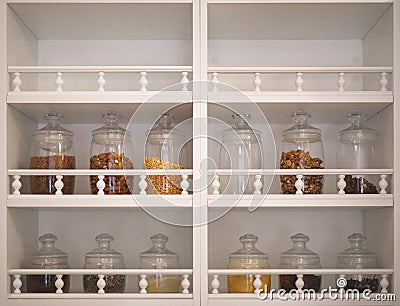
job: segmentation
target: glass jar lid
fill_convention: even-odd
[[[291,143],[310,143],[317,142],[321,141],[321,129],[316,128],[308,124],[308,120],[312,116],[306,112],[302,111],[296,111],[292,116],[292,118],[295,123],[295,125],[290,128],[283,131],[282,133],[283,141]]]
[[[230,254],[230,258],[250,258],[252,257],[262,259],[268,259],[268,255],[255,247],[256,242],[258,241],[258,237],[256,235],[249,233],[247,233],[239,238],[239,240],[242,244],[242,248]]]
[[[168,236],[163,234],[159,233],[154,235],[150,239],[153,245],[151,248],[141,253],[140,254],[140,262],[142,267],[151,267],[157,269],[175,268],[179,268],[179,256],[175,253],[166,248],[166,244],[169,240]]]
[[[223,142],[225,143],[229,142],[242,141],[248,141],[251,143],[261,142],[261,135],[259,131],[250,127],[249,123],[251,116],[250,114],[241,114],[235,113],[232,115],[233,121],[232,128],[223,131]]]
[[[340,131],[339,134],[339,141],[343,143],[352,143],[356,144],[373,142],[377,139],[378,133],[376,130],[366,127],[365,123],[367,119],[367,115],[358,110],[355,110],[348,114],[348,119],[351,124],[351,126],[347,128]]]
[[[99,265],[103,268],[123,267],[124,263],[124,258],[122,254],[116,251],[110,247],[112,241],[114,241],[114,237],[112,235],[105,233],[97,235],[95,239],[97,243],[97,247],[91,251],[85,254],[85,263],[93,265],[94,264]]]
[[[280,263],[283,268],[321,268],[320,262],[320,258],[318,254],[312,251],[306,247],[306,244],[309,240],[309,236],[302,233],[298,233],[290,237],[290,239],[293,243],[293,248],[281,253],[280,259]]]
[[[182,143],[185,138],[183,134],[179,129],[175,128],[173,121],[173,114],[167,113],[161,116],[151,130],[146,132],[149,141],[155,143],[162,143],[167,141],[170,142],[175,142]]]
[[[40,129],[36,131],[35,130],[34,136],[37,135],[54,135],[73,136],[73,132],[68,130],[61,126],[61,122],[63,121],[63,117],[62,114],[56,112],[52,112],[44,115],[44,119],[46,120],[47,124],[47,125]]]
[[[337,255],[337,259],[338,263],[341,267],[356,268],[377,268],[377,255],[365,248],[365,244],[367,237],[362,234],[358,233],[353,233],[347,237],[350,247]]]
[[[107,142],[111,142],[115,141],[122,142],[125,136],[125,134],[130,141],[130,132],[117,125],[121,118],[121,115],[113,111],[104,113],[102,117],[105,125],[97,129],[93,130],[92,135],[95,140],[100,143]]]
[[[41,246],[39,250],[30,256],[30,262],[31,266],[35,267],[52,268],[57,267],[59,268],[68,267],[68,254],[56,248],[55,244],[57,240],[57,236],[51,233],[47,233],[40,236],[39,239]]]

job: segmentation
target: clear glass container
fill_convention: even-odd
[[[321,138],[321,130],[308,124],[308,121],[311,116],[307,113],[303,111],[298,111],[292,115],[295,125],[288,129],[282,132],[282,151],[280,163],[280,169],[322,169],[323,167],[324,156],[323,145]],[[305,194],[319,194],[323,193],[323,175],[305,175],[303,178],[304,187],[302,191]],[[281,188],[282,194],[296,194],[296,189],[295,185],[296,181],[296,175],[280,175]]]
[[[242,248],[233,253],[230,254],[229,259],[229,269],[269,269],[269,259],[267,254],[262,252],[255,247],[256,242],[258,241],[258,237],[253,234],[248,233],[240,237],[239,240],[242,244]],[[249,274],[247,275],[228,275],[227,279],[228,283],[228,293],[253,293],[255,289],[253,283],[255,279],[254,275]],[[262,292],[269,292],[271,288],[271,275],[262,275],[261,278],[262,284],[261,289],[266,290]]]
[[[106,233],[103,233],[96,236],[97,248],[85,254],[85,260],[84,269],[123,269],[125,268],[123,255],[110,247],[111,242],[114,241],[114,237]],[[126,279],[125,275],[105,275],[104,279],[106,283],[104,290],[107,293],[124,293],[125,289]],[[85,293],[98,293],[97,281],[99,279],[97,275],[83,275],[83,288]]]
[[[172,114],[166,114],[162,115],[154,127],[149,131],[147,131],[147,137],[145,151],[145,169],[186,169],[188,161],[187,151],[185,147],[185,138],[182,132],[178,129],[174,127]],[[171,175],[149,175],[147,178],[147,185],[146,192],[149,194],[179,194],[183,191],[180,186],[181,180],[181,176]]]
[[[179,260],[179,256],[166,248],[166,243],[169,241],[168,236],[159,233],[152,236],[150,239],[153,245],[152,248],[140,253],[140,268],[145,269],[180,269]],[[147,276],[148,286],[146,289],[148,293],[180,293],[181,281],[180,276],[170,275],[157,274]]]
[[[118,123],[121,117],[120,115],[114,112],[108,112],[103,115],[104,126],[97,129],[92,132],[92,140],[90,152],[90,169],[133,169],[133,164],[132,160],[133,154],[133,149],[130,132],[120,127]],[[104,181],[105,183],[104,194],[130,194],[129,186],[132,186],[132,177],[126,176],[105,176]],[[91,176],[90,181],[91,189],[93,194],[97,194],[98,190],[97,188],[98,176]]]
[[[280,267],[284,269],[320,269],[321,267],[319,255],[306,247],[306,243],[309,241],[309,237],[301,232],[290,237],[294,247],[285,252],[281,253],[280,260]],[[291,290],[297,290],[295,283],[298,280],[296,275],[285,274],[279,276],[279,286],[287,292]],[[304,285],[303,289],[312,289],[318,292],[321,286],[321,275],[305,274],[303,276]]]
[[[243,170],[252,169],[262,169],[262,144],[260,131],[251,128],[248,123],[251,117],[249,114],[234,114],[232,115],[233,121],[232,128],[225,130],[222,135],[222,144],[219,159],[219,167],[222,169],[239,169]],[[224,187],[224,193],[231,194],[250,194],[254,193],[253,181],[249,175],[235,175],[230,177],[226,176],[221,176],[221,183]]]
[[[378,268],[377,259],[377,255],[365,248],[365,244],[367,237],[359,233],[354,233],[347,237],[350,247],[337,255],[337,269],[374,269]],[[353,274],[355,275],[346,275],[347,283],[345,290],[350,289],[358,289],[360,293],[369,288],[373,292],[378,292],[379,286],[379,275]]]
[[[363,169],[376,168],[378,165],[377,161],[380,157],[378,152],[379,148],[378,140],[378,132],[365,126],[367,116],[360,111],[357,110],[350,113],[348,116],[351,126],[345,129],[340,131],[338,136],[337,153],[336,159],[338,168],[347,169]],[[354,194],[374,194],[378,193],[376,186],[370,181],[379,179],[373,176],[357,175],[346,175],[345,178],[346,184],[345,193]]]
[[[35,269],[69,269],[68,254],[54,247],[58,237],[53,234],[47,233],[39,237],[41,245],[40,249],[35,253],[30,256],[28,268]],[[26,275],[26,282],[27,292],[32,293],[56,293],[57,287],[56,289],[55,283],[57,279],[56,275],[44,274],[40,275]],[[62,289],[64,293],[68,293],[70,288],[70,275],[63,275],[62,278],[64,285]]]
[[[30,164],[30,169],[75,169],[75,157],[73,137],[73,133],[60,125],[63,119],[62,114],[56,113],[47,113],[44,117],[47,122],[46,126],[36,131],[33,136],[33,141],[31,145]],[[30,182],[31,192],[34,194],[55,194],[56,190],[55,186],[56,176],[30,176]],[[64,176],[63,179],[64,186],[62,190],[63,194],[71,194],[74,192],[75,176]]]

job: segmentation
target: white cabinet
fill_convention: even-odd
[[[364,232],[368,237],[367,247],[379,256],[379,269],[359,272],[378,274],[382,292],[399,293],[398,198],[398,144],[399,38],[400,7],[397,1],[238,1],[74,1],[14,1],[1,2],[0,80],[2,130],[1,139],[1,187],[0,242],[2,246],[0,266],[0,305],[153,305],[160,303],[171,305],[232,305],[261,303],[256,294],[227,294],[226,275],[233,273],[227,269],[229,253],[239,248],[238,237],[248,231],[259,235],[258,248],[269,254],[271,268],[258,273],[272,274],[272,287],[278,289],[279,254],[290,247],[289,235],[302,231],[310,236],[310,248],[321,255],[322,268],[314,273],[322,275],[322,287],[335,286],[337,275],[350,275],[356,272],[335,269],[336,254],[346,248],[346,237],[353,232]],[[47,174],[28,170],[32,133],[44,124],[43,115],[50,110],[64,114],[64,126],[75,133],[77,170],[47,173],[76,176],[75,195],[31,195],[28,176]],[[126,174],[134,177],[133,195],[94,195],[90,193],[89,175],[105,175],[88,169],[91,131],[101,125],[101,114],[108,110],[114,110],[122,114],[122,125],[132,132],[134,151],[134,170]],[[183,194],[159,196],[144,194],[146,175],[162,175],[143,171],[145,135],[160,115],[167,111],[173,112],[180,129],[184,131],[191,158],[187,170],[167,173],[182,176]],[[21,269],[27,256],[37,248],[37,237],[46,232],[54,232],[59,238],[58,246],[69,253],[71,270],[61,272],[71,274],[71,292],[59,294],[25,293],[24,275],[33,272]],[[109,232],[115,236],[114,248],[125,255],[126,270],[117,272],[127,274],[127,291],[122,294],[82,294],[83,254],[92,249],[95,234]],[[325,155],[324,170],[279,170],[281,131],[291,126],[291,114],[301,108],[312,115],[309,123],[322,129]],[[367,125],[379,131],[382,151],[376,169],[337,169],[335,158],[337,132],[347,126],[347,114],[355,108],[365,112],[370,119]],[[262,132],[263,168],[243,172],[218,169],[221,133],[229,125],[232,112],[252,114],[250,125]],[[182,275],[182,294],[145,294],[146,278],[152,271],[139,270],[139,253],[149,247],[149,237],[158,231],[170,236],[169,247],[180,255],[181,270],[162,272]],[[306,174],[324,175],[324,194],[283,195],[280,190],[279,175],[297,175],[299,181]],[[345,175],[371,174],[379,194],[338,194],[337,183]],[[224,192],[224,178],[247,175],[255,194],[233,195]],[[332,301],[326,295],[321,304],[395,305],[395,301]],[[306,271],[284,271],[298,276]],[[292,303],[279,301],[275,293],[273,303]],[[114,175],[126,175],[122,170]]]

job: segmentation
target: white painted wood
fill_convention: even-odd
[[[141,274],[140,277],[139,285],[140,289],[140,293],[142,294],[146,294],[147,293],[146,289],[148,285],[148,283],[146,279],[146,275],[145,274]]]
[[[142,71],[141,73],[140,71],[140,75],[141,77],[139,81],[140,87],[140,91],[144,92],[148,90],[147,89],[146,86],[148,85],[148,81],[146,77],[147,76],[147,72]]]
[[[63,91],[62,87],[64,84],[63,77],[63,73],[61,72],[57,72],[56,75],[56,80],[55,82],[56,86],[56,90],[57,92],[61,92]]]
[[[180,82],[182,85],[182,91],[188,91],[188,85],[189,81],[188,77],[188,73],[189,72],[185,71],[181,73],[182,75],[181,81]]]
[[[104,189],[106,186],[104,180],[105,176],[103,175],[98,175],[98,180],[96,184],[96,186],[98,189],[97,195],[104,195]]]
[[[12,82],[14,87],[13,91],[16,92],[20,92],[21,90],[20,86],[21,87],[22,86],[21,73],[19,72],[15,72],[14,75],[13,82]]]
[[[188,175],[182,175],[182,180],[180,185],[182,189],[182,190],[181,194],[184,195],[188,195],[188,191],[187,190],[189,187]]]
[[[254,91],[256,92],[260,92],[261,90],[261,86],[262,82],[260,77],[261,73],[257,72],[255,72],[254,75],[253,86],[254,84]]]
[[[387,177],[387,175],[380,175],[380,179],[381,178],[379,182],[380,192],[380,194],[387,194],[386,188],[388,187],[388,183],[386,179]]]
[[[21,275],[17,274],[15,274],[14,277],[13,284],[12,282],[14,289],[13,293],[14,292],[16,294],[21,294],[21,292],[22,282],[20,278],[21,278]]]
[[[383,274],[381,279],[380,282],[381,289],[381,293],[385,293],[384,294],[388,293],[387,287],[388,289],[389,285],[388,276],[387,274]]]
[[[387,86],[389,82],[388,82],[387,78],[387,74],[386,72],[382,72],[381,74],[381,78],[379,82],[381,87],[381,91],[387,91]]]
[[[339,72],[338,75],[338,79],[337,83],[339,92],[343,92],[345,90],[344,88],[346,84],[345,75],[345,73],[343,72]]]
[[[145,195],[146,193],[146,189],[148,185],[146,181],[146,175],[140,175],[140,180],[139,185],[138,183],[140,189],[140,193],[141,195]]]
[[[56,277],[55,285],[57,289],[56,288],[56,293],[58,294],[62,294],[63,292],[62,287],[63,289],[64,283],[64,281],[62,279],[63,275],[61,274],[57,274]]]
[[[215,174],[214,177],[213,181],[211,186],[212,186],[213,191],[212,192],[213,195],[219,195],[220,193],[220,187],[221,185],[219,179],[219,175]]]
[[[182,274],[182,279],[181,283],[182,291],[183,294],[187,294],[191,293],[189,291],[190,283],[189,279],[189,275],[185,274],[183,276]]]
[[[211,275],[236,275],[259,274],[263,275],[268,274],[274,275],[285,274],[297,275],[297,276],[305,274],[315,274],[317,275],[322,274],[326,275],[347,274],[393,274],[394,270],[392,269],[209,269],[208,273]]]
[[[337,177],[339,177],[339,179],[337,183],[338,193],[339,194],[345,194],[345,191],[344,190],[346,186],[346,183],[344,179],[345,179],[345,175],[341,174]]]
[[[17,274],[28,275],[42,274],[44,273],[52,275],[62,274],[77,275],[81,275],[85,274],[92,275],[97,275],[103,273],[105,269],[11,269],[7,272],[11,275],[19,275]],[[106,271],[108,275],[117,275],[121,274],[126,275],[139,275],[143,274],[150,275],[155,275],[161,273],[165,275],[175,275],[192,274],[194,270],[190,269],[111,269]],[[386,273],[390,274],[389,269]]]
[[[212,85],[212,89],[214,92],[218,91],[218,85],[219,81],[218,77],[219,73],[217,72],[212,72],[212,77],[211,81]]]
[[[300,293],[304,290],[302,290],[304,286],[303,276],[304,275],[300,274],[295,275],[297,276],[297,281],[296,279],[295,285],[299,293],[300,291]]]
[[[62,180],[63,176],[61,175],[57,175],[56,178],[57,179],[54,185],[54,186],[56,189],[56,190],[55,194],[58,195],[62,195],[63,193],[62,194],[62,189],[64,186],[64,184]]]
[[[97,81],[98,89],[99,92],[103,92],[104,91],[104,87],[106,83],[105,78],[105,73],[103,72],[98,72],[98,77]]]
[[[260,289],[262,285],[262,282],[260,278],[262,276],[259,274],[255,274],[255,279],[253,283],[254,289],[254,293],[257,294],[261,292]]]
[[[92,73],[105,72],[109,73],[126,72],[140,72],[144,71],[151,72],[180,72],[184,71],[185,72],[192,71],[192,66],[126,66],[39,66],[8,66],[8,71],[11,73],[15,72],[34,73],[48,73],[53,72],[57,73],[60,72],[67,73],[65,72],[74,73]],[[380,70],[389,72],[391,71],[389,67],[384,68]]]
[[[20,180],[21,176],[19,175],[14,175],[14,181],[12,183],[12,188],[14,189],[13,194],[14,195],[21,195],[20,190],[22,186],[22,184]]]
[[[328,74],[345,72],[350,73],[380,73],[384,72],[389,73],[393,72],[393,67],[389,66],[359,66],[361,67],[348,66],[328,67],[330,66],[321,67],[301,66],[287,67],[289,66],[275,67],[251,67],[242,66],[238,67],[232,66],[223,66],[219,67],[213,66],[208,68],[209,72],[227,73],[231,73],[235,74],[240,73],[252,73],[256,72],[261,73],[271,73],[275,74],[280,73],[285,73],[283,74],[306,72],[307,74],[309,73]],[[25,70],[23,70],[19,67],[15,67],[12,71],[17,70],[25,72]]]
[[[263,187],[261,179],[262,177],[262,175],[258,174],[256,175],[255,176],[255,180],[253,184],[255,192],[254,190],[254,194],[256,195],[260,195],[262,192],[262,187]]]
[[[218,294],[219,292],[220,283],[218,279],[219,275],[218,274],[214,274],[213,277],[211,284],[212,290],[212,294]]]
[[[303,73],[299,72],[296,73],[297,78],[296,79],[295,84],[297,88],[297,92],[301,92],[303,91],[302,87],[304,83],[303,77]]]
[[[296,191],[296,195],[302,195],[303,193],[304,184],[303,179],[303,175],[296,175],[296,180],[295,185]]]
[[[99,274],[98,276],[98,280],[96,284],[97,284],[98,290],[98,294],[104,294],[105,292],[104,288],[106,285],[106,283],[104,279],[105,275],[103,274]]]

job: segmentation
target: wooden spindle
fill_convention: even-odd
[[[304,183],[303,179],[303,175],[296,175],[296,179],[297,179],[295,183],[296,193],[298,195],[304,194],[303,193]]]
[[[380,80],[379,82],[381,87],[381,91],[387,91],[388,80],[387,77],[387,72],[383,72],[382,71]]]
[[[140,180],[138,185],[140,190],[139,194],[142,195],[148,194],[146,192],[146,189],[148,185],[146,181],[146,175],[140,175]]]
[[[218,279],[219,276],[217,275],[213,275],[213,279],[211,283],[212,290],[212,294],[218,294],[219,292],[220,283]]]
[[[218,74],[219,76],[218,72],[213,72],[212,75],[211,84],[212,82],[212,89],[214,92],[218,91],[218,85],[219,81]]]
[[[183,294],[187,294],[191,293],[189,291],[190,283],[189,279],[189,275],[186,275],[186,274],[182,276],[183,278],[181,284],[183,290],[182,291]]]
[[[261,195],[261,190],[263,185],[262,184],[262,180],[261,182],[262,175],[258,175],[260,174],[256,175],[255,176],[255,180],[253,185],[255,190],[254,193],[256,195]]]
[[[220,194],[220,190],[219,190],[221,185],[219,179],[219,175],[214,175],[214,178],[212,183],[211,186],[213,190],[212,194],[214,195],[218,195]]]
[[[104,189],[106,186],[104,180],[105,176],[103,175],[99,175],[98,178],[98,182],[97,180],[96,186],[98,189],[97,195],[104,195]]]
[[[380,186],[380,194],[387,194],[386,188],[388,187],[388,183],[386,179],[387,177],[387,175],[380,175],[379,188]]]
[[[63,180],[62,182],[63,176],[61,175],[57,175],[56,178],[57,179],[54,185],[54,186],[56,189],[56,190],[55,194],[57,195],[61,195],[63,194],[62,190],[64,186]]]
[[[180,184],[180,185],[182,189],[182,190],[181,194],[184,195],[188,195],[188,191],[187,190],[189,187],[188,175],[182,175],[182,180]]]
[[[389,284],[388,276],[387,274],[383,274],[381,277],[380,283],[381,289],[381,293],[387,294],[388,292],[387,287],[388,289],[390,282]]]
[[[141,77],[139,81],[140,87],[140,91],[147,91],[148,79],[147,81],[146,75],[147,77],[147,72],[140,72],[140,75]]]
[[[98,279],[99,278],[97,282],[98,292],[99,294],[103,294],[105,293],[104,289],[106,285],[106,283],[104,279],[105,275],[98,275]]]
[[[64,276],[60,274],[57,274],[56,277],[55,285],[56,289],[56,293],[59,294],[63,293],[62,287],[63,288],[64,286],[64,282],[62,278]]]
[[[188,72],[184,71],[183,73],[182,71],[182,77],[180,82],[182,85],[182,91],[188,91],[188,87],[189,81],[188,76]]]
[[[147,289],[148,283],[146,279],[146,275],[140,275],[140,279],[139,283],[140,291],[141,294],[146,294],[147,292],[146,287]]]
[[[13,91],[16,92],[20,92],[21,90],[22,83],[21,74],[20,72],[15,72],[13,75],[13,82],[12,80],[13,87]]]
[[[260,289],[262,285],[262,283],[261,278],[260,280],[261,275],[255,275],[255,279],[253,283],[253,285],[255,289],[254,288],[254,293],[257,294],[261,292]]]
[[[253,74],[255,75],[253,83],[254,87],[254,91],[259,92],[261,91],[260,87],[262,83],[260,76],[262,74],[257,72]]]
[[[21,187],[22,189],[22,184],[20,180],[21,176],[19,175],[14,175],[14,180],[12,184],[12,188],[14,189],[13,194],[14,195],[19,195],[21,194],[20,191]]]
[[[344,88],[346,84],[345,75],[345,73],[343,72],[339,72],[338,75],[338,79],[337,83],[338,89],[341,93],[342,92],[345,90]]]
[[[103,72],[99,72],[98,74],[98,78],[97,82],[98,86],[98,91],[100,92],[104,92],[104,87],[106,83],[105,78],[105,73]]]
[[[14,275],[13,285],[14,289],[13,293],[14,292],[16,294],[21,294],[22,281],[21,280],[21,275]]]
[[[302,273],[297,275],[297,281],[296,279],[295,285],[298,291],[299,292],[301,293],[304,286],[304,282]]]
[[[303,73],[299,72],[297,73],[296,74],[297,78],[296,79],[295,84],[297,88],[297,92],[302,92],[303,90],[304,81],[303,77]]]
[[[63,91],[62,86],[64,85],[63,74],[62,72],[57,72],[56,74],[56,78],[55,82],[56,86],[56,90],[57,92],[61,92]]]
[[[345,175],[338,175],[339,179],[337,183],[338,193],[339,194],[345,194],[344,188],[345,189],[346,187],[346,183],[344,179],[345,179]]]

